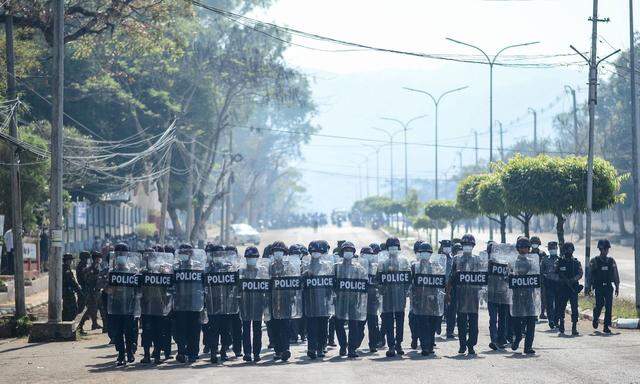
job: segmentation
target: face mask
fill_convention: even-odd
[[[283,255],[284,257],[284,252],[280,251],[276,251],[273,253],[274,259],[278,260],[282,259]]]
[[[549,249],[549,251],[550,255],[555,256],[557,255],[557,250],[555,249]]]
[[[452,248],[450,247],[443,247],[443,252],[447,254],[450,254],[452,250]]]
[[[538,249],[539,247],[539,245],[537,244],[532,244],[531,247],[533,249]]]
[[[343,258],[347,260],[351,260],[354,256],[354,253],[352,252],[344,252],[343,254]]]
[[[473,248],[473,246],[469,245],[464,245],[462,248],[464,253],[468,253],[472,252]]]
[[[258,259],[256,258],[247,258],[246,261],[248,266],[256,266],[257,264]]]
[[[314,252],[311,254],[312,258],[317,259],[321,257],[322,255],[322,253],[318,252]]]
[[[426,252],[420,252],[416,254],[418,260],[428,260],[430,258],[431,254],[432,253]]]
[[[179,254],[178,256],[178,260],[182,262],[184,262],[188,260],[189,256],[185,254]]]

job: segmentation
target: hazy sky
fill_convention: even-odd
[[[384,134],[374,130],[373,126],[394,131],[401,126],[379,118],[385,116],[406,120],[419,115],[429,115],[413,124],[407,138],[410,143],[432,144],[434,140],[434,108],[426,97],[403,90],[404,86],[423,89],[436,94],[451,88],[470,86],[465,91],[448,96],[440,107],[440,143],[451,147],[440,149],[439,173],[440,179],[455,174],[459,163],[458,152],[462,153],[463,165],[475,162],[473,130],[478,131],[479,148],[487,148],[489,144],[488,66],[449,62],[367,51],[349,52],[325,52],[292,46],[285,55],[289,63],[312,76],[314,97],[320,109],[316,121],[322,128],[321,134],[348,136],[384,140]],[[449,37],[478,45],[490,55],[506,45],[538,41],[537,45],[510,50],[505,55],[540,55],[571,54],[570,43],[583,51],[589,51],[591,26],[588,20],[592,10],[591,0],[484,1],[480,0],[414,1],[340,0],[278,0],[268,11],[252,14],[259,19],[326,36],[385,48],[433,54],[478,54],[473,49],[451,43],[444,38]],[[581,64],[567,67],[525,69],[496,67],[494,71],[494,119],[503,121],[505,130],[505,147],[519,138],[533,136],[532,117],[526,113],[529,106],[540,111],[538,137],[552,137],[551,119],[555,113],[570,110],[571,102],[564,92],[565,83],[579,88],[578,102],[584,102],[587,72]],[[369,193],[375,194],[376,155],[361,142],[329,138],[316,137],[303,150],[304,158],[298,165],[303,169],[313,208],[327,211],[334,207],[349,207],[359,195],[357,176],[359,162],[363,178],[366,166],[365,157],[369,157]],[[611,22],[599,24],[599,54],[607,54],[615,48],[628,48],[628,0],[609,0],[600,2],[600,18],[609,17]],[[409,178],[434,178],[434,148],[423,145],[409,145]],[[394,145],[394,177],[404,176],[404,154],[402,145]],[[342,46],[295,38],[294,43],[327,50],[345,50]],[[384,178],[390,174],[388,147],[380,151],[380,172]],[[572,56],[550,59],[557,63],[577,62],[578,58]],[[498,146],[497,125],[494,125],[494,148]],[[538,56],[523,61],[537,63],[544,62]],[[480,158],[488,158],[488,150],[480,149]],[[606,76],[610,69],[605,67],[600,75]],[[363,183],[362,194],[367,194]]]

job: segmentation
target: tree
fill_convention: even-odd
[[[477,192],[478,186],[489,176],[486,174],[473,174],[468,176],[458,183],[456,195],[456,203],[457,207],[464,211],[468,217],[478,216],[480,212],[477,200]]]
[[[465,212],[458,208],[454,200],[431,200],[426,204],[424,212],[430,218],[434,220],[446,222],[450,225],[451,233],[451,237],[453,239],[455,223],[459,220],[465,217]]]
[[[499,172],[505,193],[505,200],[507,211],[512,216],[522,223],[524,235],[528,237],[531,218],[537,214],[542,214],[548,211],[544,206],[545,192],[547,186],[549,171],[554,165],[549,156],[541,155],[534,157],[526,157],[518,154],[501,167]]]
[[[506,243],[506,221],[508,217],[508,213],[505,200],[505,191],[499,173],[494,173],[487,176],[477,187],[476,193],[477,192],[476,200],[480,212],[485,215],[491,220],[495,221],[499,224],[501,239],[501,243]]]

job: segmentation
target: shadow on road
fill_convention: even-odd
[[[0,354],[16,351],[29,348],[36,347],[47,343],[30,343],[23,345],[24,346],[10,348],[0,351]]]
[[[529,354],[517,353],[517,352],[510,355],[503,356],[506,358],[511,359],[531,359],[538,358],[540,357],[536,354]]]

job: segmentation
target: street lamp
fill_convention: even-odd
[[[385,117],[381,117],[381,119],[395,122],[401,125],[404,133],[404,166],[405,176],[404,180],[405,188],[405,199],[408,195],[408,162],[407,139],[407,131],[410,124],[415,121],[422,118],[426,117],[428,115],[422,115],[414,117],[406,122],[403,122],[397,119],[393,118]]]
[[[371,148],[375,152],[376,156],[376,196],[380,196],[380,180],[379,159],[379,154],[381,148],[385,146],[388,144],[382,144],[377,146],[365,144],[362,144],[365,146]]]
[[[362,154],[358,153],[354,153],[354,155],[360,156],[363,161],[359,163],[358,164],[358,170],[359,190],[360,200],[362,199],[361,172],[361,167],[364,163],[365,165],[365,170],[366,192],[366,197],[369,197],[369,156],[367,155]]]
[[[394,136],[404,131],[401,129],[396,131],[392,133],[386,130],[379,128],[375,127],[371,127],[375,130],[382,132],[388,136],[389,137],[390,155],[390,197],[392,201],[394,198],[393,186],[394,182],[393,177],[393,140]]]
[[[439,104],[443,97],[449,94],[466,89],[468,86],[457,88],[449,90],[443,93],[437,98],[428,92],[422,90],[406,87],[404,89],[414,92],[421,93],[428,96],[433,101],[435,108],[435,199],[438,200],[438,112]]]
[[[482,54],[486,59],[490,69],[490,97],[489,101],[490,111],[489,121],[490,121],[489,133],[489,137],[490,143],[489,148],[490,152],[489,157],[489,164],[491,164],[493,160],[493,67],[496,62],[499,55],[505,51],[512,48],[533,45],[540,42],[530,42],[518,44],[510,45],[505,47],[501,49],[491,58],[480,48],[474,45],[460,41],[450,38],[445,38],[452,42],[470,47],[475,49],[482,53]]]

